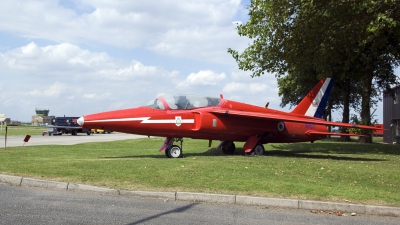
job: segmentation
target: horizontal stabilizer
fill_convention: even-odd
[[[358,136],[358,137],[362,136],[366,136],[367,135],[356,134],[340,133],[324,132],[322,132],[309,130],[305,132],[308,135],[324,135],[341,136]]]

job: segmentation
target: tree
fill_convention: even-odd
[[[309,80],[313,78],[330,77],[334,78],[342,92],[344,111],[343,122],[349,122],[349,106],[356,97],[361,97],[361,119],[364,124],[370,125],[370,101],[375,89],[383,90],[398,82],[392,69],[400,63],[400,18],[399,1],[391,0],[370,1],[364,0],[357,1],[343,0],[314,1],[310,0],[299,1],[289,0],[282,1],[270,0],[252,0],[249,9],[249,22],[238,27],[239,35],[249,37],[254,42],[240,54],[235,50],[227,49],[236,60],[240,69],[253,71],[253,76],[260,76],[266,71],[274,74],[277,78],[286,76],[301,77],[296,80]]]

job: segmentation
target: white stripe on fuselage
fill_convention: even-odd
[[[312,101],[312,102],[309,107],[305,115],[308,116],[314,117],[315,115],[315,113],[319,105],[320,104],[323,97],[329,84],[331,80],[331,78],[327,78],[315,97]],[[316,105],[313,105],[313,103],[316,103]]]
[[[127,118],[111,119],[97,120],[85,121],[85,123],[98,122],[120,122],[139,121],[143,121],[140,123],[153,124],[166,124],[170,123],[174,124],[176,123],[176,119],[172,119],[156,120],[150,120],[151,117],[140,117],[138,118]],[[182,118],[181,123],[194,123],[194,119],[183,119]]]

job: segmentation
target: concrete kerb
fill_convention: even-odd
[[[335,212],[333,211],[343,212],[347,212],[365,214],[365,205],[359,204],[351,204],[341,203],[327,202],[315,201],[303,200],[299,200],[299,208],[303,209],[312,210],[316,210],[316,209],[324,211],[330,211]]]
[[[169,200],[180,201],[208,202],[213,203],[221,203],[258,206],[299,209],[328,211],[335,212],[335,211],[342,212],[364,214],[389,216],[396,217],[400,217],[400,208],[398,207],[375,206],[371,205],[353,204],[302,200],[286,199],[258,197],[235,195],[209,194],[185,192],[161,192],[139,191],[133,191],[119,190],[80,184],[42,180],[29,178],[25,178],[17,176],[5,175],[0,174],[0,183],[4,183],[9,185],[18,186],[36,187],[74,191],[97,192],[107,194],[130,196],[144,197],[161,198]]]
[[[176,193],[174,192],[160,192],[142,191],[134,191],[120,190],[120,195],[125,196],[145,197],[158,198],[160,198],[168,200],[170,199],[175,201],[176,199]]]
[[[76,191],[93,192],[97,192],[107,194],[115,195],[119,195],[120,193],[120,191],[115,189],[111,189],[102,187],[99,187],[87,185],[72,183],[68,183],[67,188],[68,191]]]
[[[22,177],[17,176],[5,175],[1,175],[0,173],[0,183],[4,183],[15,186],[20,186],[22,181]]]
[[[270,198],[262,197],[241,196],[236,196],[236,204],[245,205],[252,205],[269,207],[288,208],[299,209],[299,200],[289,199]]]
[[[211,194],[185,192],[177,192],[176,195],[176,200],[185,201],[202,202],[221,203],[235,204],[236,202],[236,196],[234,195]]]
[[[60,182],[43,180],[28,178],[22,178],[21,185],[22,186],[32,187],[36,187],[52,189],[60,189],[67,190],[68,184],[69,183],[64,182]]]

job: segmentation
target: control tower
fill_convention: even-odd
[[[49,116],[49,113],[50,109],[46,108],[37,108],[35,109],[36,113],[36,116]]]

